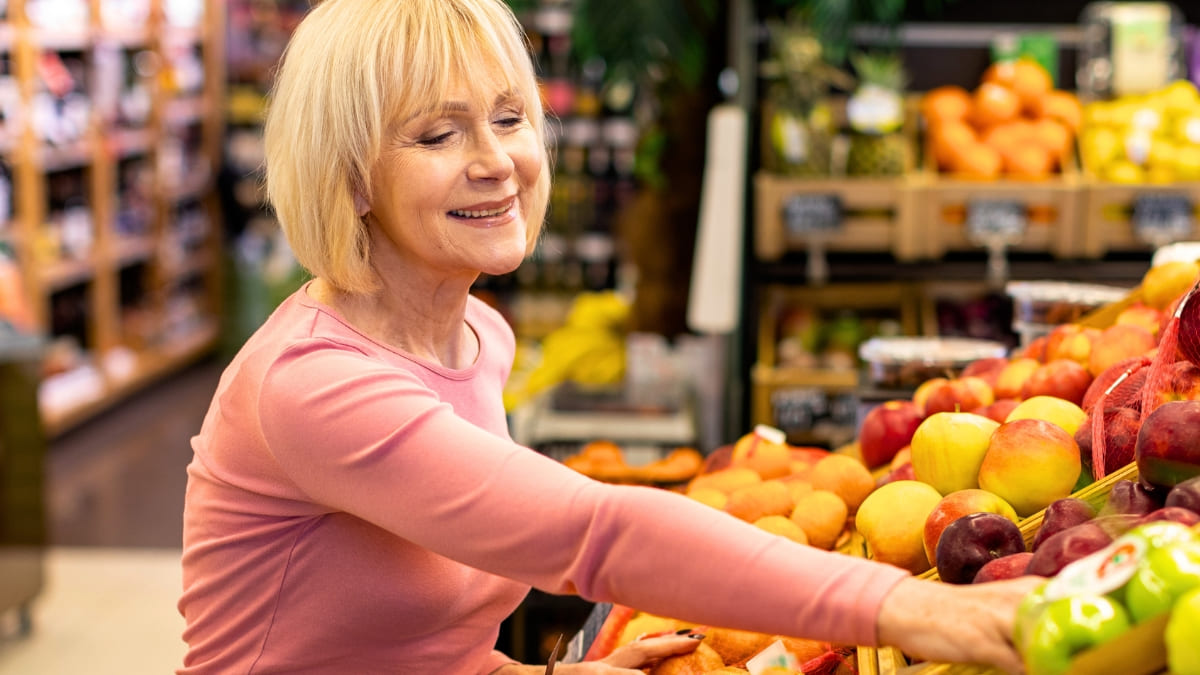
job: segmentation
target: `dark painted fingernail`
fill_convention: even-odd
[[[703,633],[691,633],[686,637],[693,639],[698,640],[702,640],[707,636]]]
[[[686,635],[692,633],[693,628],[682,628],[678,630],[677,629],[676,634],[679,635]]]

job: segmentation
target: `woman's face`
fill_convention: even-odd
[[[372,174],[371,220],[378,228],[373,249],[373,262],[385,276],[390,265],[403,265],[411,271],[419,270],[440,278],[510,273],[525,258],[528,227],[535,226],[526,220],[539,176],[546,169],[544,148],[527,115],[524,99],[515,93],[498,89],[481,98],[462,85],[452,87],[444,100],[434,101],[430,108],[410,118],[397,120],[385,137],[381,154]],[[377,241],[381,233],[388,241]]]

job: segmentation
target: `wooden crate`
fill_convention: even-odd
[[[765,290],[759,318],[757,360],[751,371],[751,424],[776,425],[771,400],[774,393],[788,389],[810,388],[833,393],[853,392],[859,385],[859,369],[800,368],[783,365],[777,355],[780,315],[790,305],[804,305],[825,312],[841,310],[884,311],[894,314],[904,335],[916,335],[919,329],[919,314],[916,295],[912,286],[907,284],[885,284],[857,283],[810,287],[770,286]]]
[[[922,248],[919,235],[914,231],[916,202],[906,177],[886,178],[795,178],[759,171],[754,178],[754,252],[760,260],[778,260],[788,251],[809,249],[815,236],[825,250],[832,252],[867,252],[890,253],[899,261],[910,261],[920,257]],[[808,235],[803,232],[803,218],[800,207],[837,211],[836,224],[818,234]]]
[[[919,223],[912,228],[923,245],[921,257],[939,259],[952,252],[983,250],[984,246],[971,236],[973,222],[982,222],[985,229],[992,217],[986,214],[1009,210],[1024,221],[1024,231],[1017,240],[1008,245],[1009,250],[1032,253],[1047,253],[1062,259],[1078,257],[1081,232],[1080,218],[1083,198],[1083,184],[1073,156],[1066,162],[1063,172],[1045,180],[1027,181],[1004,178],[992,181],[962,179],[939,173],[929,159],[913,182],[912,188],[918,208],[912,213]]]
[[[1138,233],[1144,229],[1152,232],[1156,222],[1161,222],[1164,206],[1187,213],[1190,218],[1190,229],[1173,237],[1175,241],[1200,239],[1200,181],[1184,182],[1160,185],[1126,185],[1088,178],[1086,183],[1079,255],[1085,258],[1100,258],[1111,252],[1149,252],[1168,241],[1154,241]],[[1159,209],[1143,207],[1159,204]]]

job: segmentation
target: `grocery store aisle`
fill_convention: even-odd
[[[91,421],[50,442],[47,460],[47,503],[50,546],[45,559],[46,583],[33,605],[33,631],[27,636],[17,636],[15,616],[0,616],[0,675],[164,675],[181,664],[184,646],[180,637],[184,622],[174,607],[181,587],[179,562],[185,467],[191,456],[188,440],[198,429],[224,363],[214,358],[187,369],[139,393]]]

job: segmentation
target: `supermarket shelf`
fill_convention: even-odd
[[[89,280],[95,275],[96,266],[95,261],[90,259],[64,259],[52,262],[39,269],[39,276],[43,287],[50,292],[55,292]]]
[[[139,353],[128,373],[122,376],[108,378],[94,391],[94,395],[82,397],[72,402],[70,406],[58,409],[42,406],[43,422],[49,437],[58,436],[115,404],[148,385],[197,361],[211,352],[216,347],[219,335],[216,322],[209,322],[188,335],[171,341],[168,346]]]

